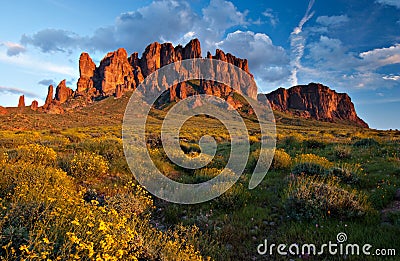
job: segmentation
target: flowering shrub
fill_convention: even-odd
[[[57,156],[56,152],[51,148],[42,145],[36,144],[29,144],[27,145],[23,145],[17,148],[17,159],[23,161],[35,164],[47,166],[54,166],[56,162]]]
[[[333,166],[333,162],[332,164],[329,160],[324,157],[319,156],[314,154],[300,154],[295,157],[294,161],[296,164],[303,163],[308,163],[315,164],[319,165],[324,168],[329,168]]]
[[[5,164],[8,160],[8,154],[5,152],[1,152],[0,150],[0,164]]]
[[[82,179],[90,178],[103,175],[107,173],[108,169],[108,164],[106,160],[101,156],[94,153],[86,152],[78,152],[73,158],[70,163],[69,171],[72,176],[77,178]]]
[[[292,164],[292,160],[291,156],[282,149],[276,149],[272,163],[272,168],[275,169],[286,169],[290,168],[291,164]]]
[[[189,228],[178,228],[164,232],[152,227],[148,215],[140,215],[147,209],[153,207],[151,199],[143,189],[139,186],[129,183],[114,196],[106,197],[104,204],[100,204],[96,199],[89,202],[82,199],[85,191],[77,189],[74,179],[61,170],[41,165],[37,165],[21,161],[16,164],[4,164],[0,166],[0,189],[1,193],[0,198],[0,256],[5,260],[204,260],[195,248],[198,231],[197,227]]]

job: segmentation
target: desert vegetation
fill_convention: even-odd
[[[248,183],[255,163],[258,159],[260,137],[253,121],[245,120],[251,134],[251,151],[246,170],[237,183],[221,196],[209,202],[195,205],[181,205],[166,202],[152,196],[136,182],[125,161],[119,125],[88,127],[71,127],[30,130],[2,130],[0,141],[0,260],[252,260],[261,260],[267,258],[257,254],[257,245],[265,241],[294,243],[311,242],[317,244],[335,240],[336,234],[346,232],[349,242],[366,242],[377,248],[394,248],[399,250],[400,214],[394,204],[400,183],[400,131],[378,131],[294,118],[282,114],[286,120],[277,124],[277,147],[270,171],[260,185],[252,190],[248,190]],[[181,128],[181,149],[189,155],[199,153],[198,139],[205,133],[216,138],[218,145],[216,157],[206,167],[196,170],[187,170],[176,166],[167,158],[158,141],[160,117],[164,113],[160,111],[149,120],[148,135],[150,155],[159,169],[170,178],[186,183],[198,183],[215,177],[224,167],[229,157],[230,145],[227,131],[213,119],[201,116]],[[304,259],[300,256],[271,256],[273,260]],[[344,256],[336,255],[333,259],[342,260]],[[356,256],[350,256],[349,260],[358,260]]]

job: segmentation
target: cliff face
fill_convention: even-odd
[[[369,127],[362,119],[360,119],[357,115],[353,104],[349,96],[344,93],[339,93],[321,84],[309,83],[311,84],[295,86],[288,89],[280,88],[268,94],[259,94],[259,100],[265,102],[265,99],[268,99],[271,105],[272,109],[298,115],[302,117],[332,122],[339,121],[346,121],[362,127]]]
[[[169,64],[186,59],[201,58],[201,47],[198,39],[193,39],[184,47],[180,45],[175,47],[170,43],[165,43],[161,44],[156,42],[148,45],[140,58],[137,52],[133,53],[129,57],[125,49],[121,48],[113,52],[109,52],[101,61],[97,68],[95,64],[88,53],[82,53],[79,60],[79,70],[80,76],[77,83],[76,92],[66,86],[66,80],[61,81],[57,87],[53,98],[54,89],[52,85],[49,86],[48,92],[45,103],[39,110],[48,113],[64,113],[64,108],[60,105],[74,98],[83,97],[84,102],[89,103],[101,97],[114,96],[119,99],[125,91],[134,90],[146,77],[160,68]],[[200,94],[211,94],[233,102],[232,97],[234,90],[220,83],[209,81],[200,81],[200,85],[195,88],[190,84],[184,82],[174,86],[161,85],[166,89],[165,97],[170,97],[164,102],[170,102],[185,98],[191,95]],[[241,68],[252,76],[249,71],[247,60],[238,58],[230,54],[225,54],[222,50],[217,50],[214,57],[209,52],[206,58],[216,59],[233,64]],[[245,94],[254,99],[257,99],[257,90],[255,85],[240,89],[239,92]],[[219,73],[223,75],[228,75],[227,67],[222,66],[218,68],[213,68],[214,73]],[[240,79],[236,79],[240,84]]]
[[[126,51],[122,48],[107,54],[100,63],[99,67],[95,67],[94,63],[87,53],[82,53],[79,64],[80,77],[78,81],[77,94],[95,97],[99,95],[104,96],[109,96],[113,95],[117,98],[121,97],[124,92],[130,90],[134,90],[146,77],[160,68],[169,64],[186,59],[201,58],[201,47],[198,39],[193,39],[184,47],[180,45],[175,47],[170,43],[164,43],[162,44],[155,42],[149,45],[148,44],[140,59],[138,53],[134,53],[128,57]],[[194,89],[186,83],[182,83],[175,86],[163,86],[166,87],[171,87],[168,91],[169,101],[174,101],[192,95],[199,93],[209,93],[215,94],[220,97],[227,97],[234,91],[219,83],[213,82],[201,81],[200,88]],[[209,59],[217,59],[235,65],[249,73],[247,60],[238,58],[230,54],[225,54],[222,50],[217,50],[215,56],[207,55]],[[255,86],[250,86],[239,91],[256,100],[257,91]],[[226,73],[227,68],[222,67],[220,68],[215,68],[216,73]],[[92,91],[92,87],[96,87],[97,93]]]

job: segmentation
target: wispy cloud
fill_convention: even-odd
[[[269,19],[270,24],[274,27],[278,24],[279,20],[277,16],[273,11],[273,10],[269,8],[265,10],[262,14],[264,16]]]
[[[315,12],[311,12],[313,6],[316,0],[310,0],[308,7],[305,14],[299,23],[297,27],[295,27],[290,36],[290,42],[292,58],[291,63],[292,70],[291,73],[291,85],[298,85],[297,73],[301,66],[301,58],[303,57],[304,53],[306,38],[302,33],[304,24],[313,17],[314,13]]]
[[[345,23],[349,21],[349,19],[347,15],[340,15],[338,16],[319,16],[316,20],[316,22],[324,26],[334,26],[339,25]]]
[[[0,86],[0,93],[10,93],[18,95],[23,95],[30,98],[34,98],[39,97],[39,95],[35,93],[24,90],[19,88],[9,87]]]
[[[400,102],[400,98],[387,98],[385,99],[379,99],[367,100],[363,100],[356,103],[360,105],[371,104],[381,104],[392,103],[396,103]]]
[[[400,1],[398,0],[376,0],[375,2],[380,4],[385,5],[393,6],[400,9]]]
[[[15,56],[20,54],[26,52],[26,48],[22,45],[17,43],[9,42],[3,42],[5,43],[0,43],[0,45],[6,46],[7,48],[7,55],[10,56]]]
[[[2,53],[0,53],[0,62],[2,62],[15,65],[32,70],[37,71],[42,71],[56,73],[64,75],[73,76],[75,76],[75,72],[74,68],[68,66],[53,64],[55,63],[46,62],[41,60],[37,60],[34,58],[27,55],[12,56],[12,57],[9,56]]]

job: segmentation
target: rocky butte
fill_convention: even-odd
[[[258,97],[259,101],[265,102],[268,100],[273,110],[275,110],[292,114],[305,118],[313,118],[319,120],[332,122],[345,121],[361,127],[368,127],[367,123],[358,117],[350,97],[345,93],[338,93],[326,86],[316,83],[311,83],[307,85],[300,85],[292,87],[288,89],[280,88],[268,94],[259,94]]]
[[[125,92],[135,90],[146,77],[160,68],[169,64],[186,59],[201,58],[202,53],[199,39],[194,39],[184,46],[180,45],[174,47],[171,43],[162,43],[154,42],[147,46],[141,56],[136,52],[130,55],[122,48],[109,53],[103,58],[97,67],[88,53],[82,53],[79,60],[79,70],[80,74],[75,91],[66,86],[66,80],[60,82],[54,92],[54,86],[49,86],[45,104],[37,109],[36,103],[31,108],[44,113],[59,114],[77,106],[85,106],[98,100],[111,96],[119,99]],[[323,85],[312,83],[308,85],[301,85],[286,89],[280,88],[268,94],[257,94],[257,86],[242,84],[240,77],[236,80],[241,88],[237,91],[226,85],[213,81],[200,80],[195,82],[184,82],[169,86],[165,83],[161,84],[165,91],[158,101],[158,105],[163,105],[197,94],[209,94],[225,99],[233,108],[239,109],[243,106],[241,99],[237,99],[236,92],[264,102],[269,101],[273,109],[303,117],[333,122],[337,121],[346,122],[363,127],[369,126],[358,117],[350,98],[347,94],[340,94]],[[249,70],[248,61],[217,49],[214,56],[208,51],[206,58],[220,60],[234,65],[240,68],[246,73],[253,77]],[[213,73],[226,75],[228,68],[221,66],[213,69]],[[74,101],[79,101],[79,105],[74,105]],[[22,99],[18,105],[22,106]]]

